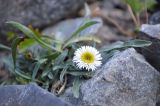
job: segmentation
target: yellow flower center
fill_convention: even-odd
[[[81,56],[81,60],[85,63],[89,64],[94,62],[95,61],[95,57],[92,53],[87,51],[88,52],[84,52]]]

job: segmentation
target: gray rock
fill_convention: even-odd
[[[4,25],[6,24],[3,24],[7,21],[14,20],[12,21],[17,21],[23,24],[28,25],[30,24],[35,27],[41,28],[51,24],[53,24],[62,19],[70,15],[76,14],[76,11],[84,5],[85,0],[46,0],[7,0],[0,0],[0,10],[3,10],[1,11],[0,12],[0,28],[1,32],[6,32]]]
[[[153,38],[160,39],[160,24],[155,25],[143,24],[141,27],[140,31],[148,35]]]
[[[43,32],[44,36],[45,34],[50,36],[52,37],[56,37],[54,38],[61,41],[63,41],[69,38],[73,33],[75,31],[88,20],[87,18],[77,18],[73,19],[68,19],[61,22],[53,26],[46,28]],[[103,22],[101,18],[97,17],[89,19],[89,20],[100,22],[96,24],[92,26],[91,26],[80,33],[80,35],[92,35],[98,32],[99,28],[102,26]]]
[[[58,98],[52,94],[46,91],[34,84],[30,84],[28,85],[12,85],[4,86],[0,86],[0,106],[72,106],[63,101]]]
[[[140,30],[141,32],[139,36],[138,37],[138,38],[146,40],[152,41],[152,45],[148,47],[142,48],[140,49],[140,53],[142,53],[150,64],[154,66],[159,72],[160,70],[160,54],[159,56],[160,52],[160,24],[154,25],[149,25],[145,24],[143,25],[142,25]]]
[[[77,99],[76,104],[78,106],[156,106],[158,92],[159,86],[159,81],[160,73],[154,69],[151,65],[146,62],[145,59],[132,48],[131,48],[117,54],[113,57],[99,70],[97,70],[95,76],[81,85],[81,95],[79,99]],[[75,99],[71,93],[71,89],[67,89],[62,98],[70,102],[75,105]]]
[[[149,20],[149,24],[154,24],[152,25],[159,24],[160,24],[160,11],[156,12],[151,16]]]
[[[125,36],[124,38],[124,36],[120,36],[120,34],[117,34],[116,30],[113,29],[115,28],[105,25],[104,26],[100,28],[96,34],[101,40],[102,41],[101,45],[103,46],[104,45],[108,45],[112,43],[113,42],[120,41],[118,40],[123,41],[127,40],[129,39]]]
[[[102,2],[101,6],[102,4],[102,8],[108,9],[112,9],[116,7],[124,8],[124,3],[120,0],[104,0],[100,1]]]

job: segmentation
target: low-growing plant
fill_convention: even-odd
[[[145,11],[146,17],[146,21],[148,24],[148,16],[147,9],[152,9],[152,8],[156,2],[154,1],[156,0],[122,0],[128,5],[128,9],[131,15],[136,27],[139,28],[141,25],[140,18],[140,14]]]
[[[0,44],[0,48],[11,51],[12,55],[7,57],[3,59],[6,67],[10,74],[10,79],[1,81],[1,85],[8,84],[26,84],[32,82],[36,83],[42,87],[58,95],[62,93],[65,89],[65,87],[73,85],[73,93],[75,97],[79,98],[79,91],[80,85],[82,81],[92,77],[97,69],[100,65],[105,63],[116,51],[125,49],[131,47],[142,47],[151,45],[151,41],[139,40],[137,39],[124,42],[117,42],[109,46],[98,49],[96,49],[96,45],[102,42],[98,38],[92,35],[80,35],[80,32],[93,25],[98,23],[95,21],[88,20],[83,24],[72,34],[70,38],[63,42],[57,40],[49,36],[44,36],[38,31],[27,27],[17,22],[11,21],[7,22],[7,24],[12,26],[17,29],[23,32],[24,36],[18,36],[13,40],[11,48]]]

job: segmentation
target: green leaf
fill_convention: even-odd
[[[66,66],[62,65],[56,65],[58,66],[54,65],[54,67],[52,69],[53,71],[56,70],[62,69]]]
[[[49,74],[49,72],[53,71],[51,72],[53,72],[57,70],[65,68],[64,67],[64,65],[54,65],[52,69],[50,69],[49,65],[50,67],[49,63],[46,68],[44,70],[41,77],[43,78]]]
[[[100,49],[100,52],[109,52],[113,50],[118,49],[123,47],[124,42],[118,41],[106,47],[102,47],[104,48]]]
[[[16,28],[23,32],[26,36],[33,39],[43,47],[45,47],[52,50],[58,51],[61,52],[55,48],[51,45],[48,44],[41,39],[41,37],[37,36],[34,32],[25,26],[17,22],[12,21],[8,21],[10,22],[7,22],[7,24],[11,25]]]
[[[21,71],[17,69],[15,69],[15,73],[23,78],[30,80],[31,80],[31,76],[28,75]]]
[[[44,58],[48,58],[46,59],[52,60],[56,59],[59,55],[61,53],[57,52],[55,52],[51,54],[43,57]]]
[[[93,76],[95,74],[92,72],[84,71],[80,71],[77,70],[73,71],[67,71],[66,74],[69,74],[75,76]]]
[[[2,44],[0,44],[0,49],[5,50],[11,51],[11,48]]]
[[[16,67],[16,58],[17,54],[16,56],[17,52],[17,47],[19,43],[22,39],[23,38],[18,38],[14,39],[11,46],[12,50],[12,57],[14,66],[14,70]]]
[[[145,4],[148,10],[149,9],[153,9],[151,8],[155,5],[153,4],[156,4],[156,1],[154,0],[145,0]]]
[[[139,13],[143,11],[145,9],[147,9],[153,6],[154,3],[155,5],[155,0],[122,0],[126,2],[124,3],[127,3],[132,9],[135,13]]]
[[[81,84],[80,80],[77,76],[77,79],[76,77],[73,83],[73,89],[72,87],[73,94],[75,98],[79,98],[79,93],[81,92],[79,92]]]
[[[78,28],[72,35],[72,37],[76,36],[77,35],[84,30],[89,27],[93,25],[99,23],[96,21],[90,21],[88,22],[87,22],[83,25]]]
[[[32,46],[36,43],[35,40],[34,40],[30,38],[25,38],[24,40],[20,42],[18,46],[19,52],[21,52],[21,53],[25,51],[27,49]]]
[[[46,42],[46,41],[50,43],[62,44],[62,42],[58,40],[56,40],[49,36],[44,36],[43,35],[42,40]]]
[[[101,42],[97,37],[93,36],[78,36],[74,37],[65,43],[63,47],[64,48],[73,43],[75,43],[83,41],[93,41],[98,43],[102,43]]]
[[[130,6],[134,12],[141,12],[143,8],[142,4],[140,0],[124,0],[129,6],[130,4]]]
[[[127,47],[142,47],[149,46],[153,43],[150,41],[143,40],[137,39],[133,40],[124,42],[124,46]]]
[[[16,28],[23,32],[24,34],[30,38],[34,38],[32,37],[35,36],[34,34],[30,29],[23,25],[17,22],[12,21],[8,21],[10,22],[7,22],[7,24],[11,25]]]
[[[105,61],[107,61],[113,56],[115,55],[113,54],[120,52],[119,50],[113,50],[109,52],[105,52],[101,53],[102,58],[103,56],[102,63],[103,64],[107,62]]]
[[[9,41],[13,39],[14,39],[14,36],[15,38],[17,34],[14,32],[7,32],[6,36],[7,34],[7,40]]]
[[[109,47],[103,48],[99,51],[101,52],[109,52],[113,50],[126,48],[135,47],[142,47],[149,46],[153,43],[152,42],[144,40],[134,39],[136,40],[132,40],[124,42],[119,42],[121,41],[111,44],[113,45],[107,46]]]
[[[48,78],[52,80],[54,77],[52,73],[50,71],[48,74]]]
[[[19,76],[16,76],[16,81],[21,84],[28,84],[30,81],[26,79]]]
[[[62,63],[68,54],[68,50],[66,50],[62,52],[55,60],[55,65],[58,65]]]
[[[8,56],[4,56],[6,57],[1,58],[2,64],[3,62],[6,68],[7,66],[7,70],[9,71],[9,74],[10,72],[13,76],[15,73],[13,61],[11,61],[12,57]]]
[[[60,81],[63,82],[64,75],[65,75],[68,67],[67,67],[63,68],[63,70],[61,72],[60,77]]]
[[[41,76],[43,78],[48,75],[49,72],[52,71],[49,67],[48,68],[44,70]]]
[[[32,81],[34,81],[37,74],[41,65],[39,62],[37,62],[33,70],[32,77]]]
[[[15,73],[21,77],[29,80],[32,80],[31,76],[26,74],[18,69],[15,69]],[[41,83],[45,83],[39,80],[35,80],[35,81]]]
[[[32,77],[32,81],[34,81],[37,74],[42,63],[46,62],[46,59],[41,59],[43,60],[39,60],[38,63],[37,61],[33,70]]]

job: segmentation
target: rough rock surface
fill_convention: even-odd
[[[145,24],[143,25],[142,25],[140,30],[141,32],[140,36],[137,36],[141,39],[148,40],[152,42],[152,45],[148,47],[142,48],[141,47],[140,51],[145,57],[151,65],[153,65],[159,72],[160,70],[160,54],[159,56],[160,52],[160,24],[155,25],[151,25]]]
[[[17,21],[23,24],[28,25],[30,24],[34,26],[39,28],[44,27],[47,25],[56,23],[58,21],[72,14],[75,14],[77,10],[78,9],[84,5],[85,0],[0,0],[0,10],[3,10],[1,11],[0,12],[0,29],[2,34],[2,30],[5,32],[4,22],[12,20]]]
[[[101,69],[96,72],[95,76],[81,85],[81,95],[79,99],[75,99],[71,93],[71,89],[67,90],[62,97],[64,99],[70,102],[75,105],[80,106],[156,106],[157,98],[157,94],[159,87],[159,79],[160,75],[158,71],[157,71],[149,64],[145,61],[145,59],[132,48],[119,53],[118,53],[107,62]]]
[[[0,89],[0,106],[72,106],[63,101],[58,98],[50,93],[44,90],[36,85],[32,84],[28,85],[13,85],[3,86],[5,87],[1,86]]]

